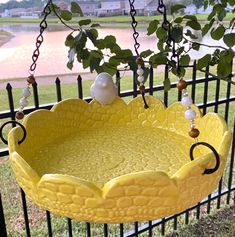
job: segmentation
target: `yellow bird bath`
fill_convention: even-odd
[[[18,127],[13,129],[8,136],[11,165],[19,184],[31,200],[41,207],[56,214],[79,220],[100,223],[121,223],[137,221],[151,220],[178,213],[194,205],[214,191],[222,175],[230,145],[231,135],[224,120],[219,115],[210,113],[202,117],[198,108],[194,107],[197,112],[196,124],[200,131],[199,141],[207,142],[215,148],[220,157],[220,166],[217,171],[209,175],[203,174],[204,170],[215,166],[214,154],[207,148],[199,146],[194,150],[195,161],[190,161],[189,152],[194,140],[188,136],[188,125],[184,117],[185,108],[178,102],[166,109],[161,101],[151,96],[145,96],[150,109],[144,109],[141,97],[137,97],[128,104],[118,97],[112,105],[102,105],[94,100],[89,104],[79,99],[72,99],[61,102],[54,106],[51,111],[41,110],[32,113],[25,118],[23,122],[27,132],[26,140],[20,146],[18,142],[22,136],[22,130]]]

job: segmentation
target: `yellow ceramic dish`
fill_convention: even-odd
[[[128,104],[118,97],[112,105],[102,105],[94,100],[90,104],[78,99],[72,99],[61,102],[54,106],[51,111],[41,110],[32,113],[24,119],[23,123],[27,131],[27,139],[19,146],[18,141],[22,135],[21,128],[14,128],[9,135],[10,161],[18,182],[28,196],[42,208],[73,219],[99,223],[121,223],[156,219],[180,212],[192,206],[214,191],[221,177],[226,161],[231,139],[231,135],[224,120],[219,115],[211,113],[202,118],[198,108],[194,107],[197,112],[196,126],[201,132],[199,139],[212,145],[220,155],[221,162],[219,170],[210,175],[203,175],[204,169],[214,167],[215,161],[213,153],[208,149],[200,146],[195,149],[195,161],[190,161],[189,150],[194,141],[188,135],[189,124],[184,117],[184,108],[180,103],[176,103],[166,109],[162,102],[151,96],[146,97],[150,108],[145,111],[141,97],[137,97]]]

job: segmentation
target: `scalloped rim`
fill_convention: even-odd
[[[127,183],[137,178],[146,178],[146,177],[157,180],[160,177],[177,189],[179,182],[186,178],[193,170],[202,174],[205,168],[211,160],[212,158],[211,154],[204,155],[198,159],[191,161],[184,165],[173,175],[170,178],[167,173],[160,171],[144,171],[120,176],[116,178],[112,179],[105,184],[102,189],[98,187],[93,183],[79,178],[67,175],[53,174],[46,174],[41,177],[38,175],[36,171],[32,169],[24,159],[15,151],[14,146],[18,145],[16,141],[17,135],[17,129],[21,128],[14,128],[9,134],[10,153],[10,157],[11,161],[16,163],[28,177],[31,177],[33,182],[35,186],[39,190],[42,184],[47,181],[54,182],[58,182],[61,180],[66,180],[66,182],[76,185],[85,187],[91,191],[95,196],[102,199],[106,199],[115,187],[123,183]],[[216,114],[212,114],[210,113],[202,117],[199,109],[195,106],[197,113],[199,116],[198,120],[206,120],[208,116],[216,116],[221,122],[224,131],[223,138],[220,144],[220,148],[218,149],[219,155],[225,155],[220,153],[226,153],[230,144],[231,138],[231,134],[225,122],[222,117]],[[50,111],[44,110],[39,110],[32,113],[24,120],[23,124],[27,127],[27,122],[29,119],[33,119],[34,115],[40,113],[55,113],[60,110],[60,106],[67,103],[72,100],[66,100],[55,105]],[[168,112],[174,110],[175,106],[179,106],[179,101],[166,108],[163,103],[159,100],[153,97],[150,98],[154,98],[155,103],[161,104],[164,109]],[[79,101],[78,104],[85,106],[90,106],[96,103],[96,101],[93,101],[88,104],[84,101],[78,99],[74,99],[74,101]],[[123,105],[130,106],[140,97],[138,97],[130,101],[127,105],[123,100]]]

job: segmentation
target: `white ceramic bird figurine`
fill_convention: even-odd
[[[115,99],[117,95],[117,88],[113,81],[112,77],[110,74],[103,72],[105,73],[100,73],[96,78],[94,83],[92,85],[90,90],[92,98],[96,99],[98,102],[104,105],[111,104]]]

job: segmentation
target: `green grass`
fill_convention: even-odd
[[[101,23],[102,26],[108,24],[116,25],[118,23],[124,24],[125,23],[129,25],[131,19],[130,16],[112,16],[108,17],[91,17],[92,21],[94,22]],[[40,19],[31,19],[13,18],[0,18],[0,24],[4,24],[9,23],[13,24],[30,23],[38,23],[42,20]],[[162,20],[162,16],[158,15],[156,16],[137,16],[136,18],[139,23],[142,24],[149,22],[155,19]],[[198,18],[198,20],[203,22],[207,20],[207,14],[195,14]],[[54,24],[58,24],[58,19],[56,18],[50,18],[49,17],[48,22]],[[228,13],[224,20],[225,21],[229,21],[233,18],[233,14],[232,13]],[[84,17],[74,17],[71,23],[75,23],[84,18]],[[85,18],[89,18],[90,17],[86,17]]]
[[[233,206],[234,207],[229,207],[223,210],[221,210],[217,213],[216,214],[205,217],[194,224],[182,228],[182,226],[177,232],[178,236],[183,237],[190,237],[188,236],[195,237],[205,237],[209,236],[222,237],[231,237],[235,235],[235,207]]]

